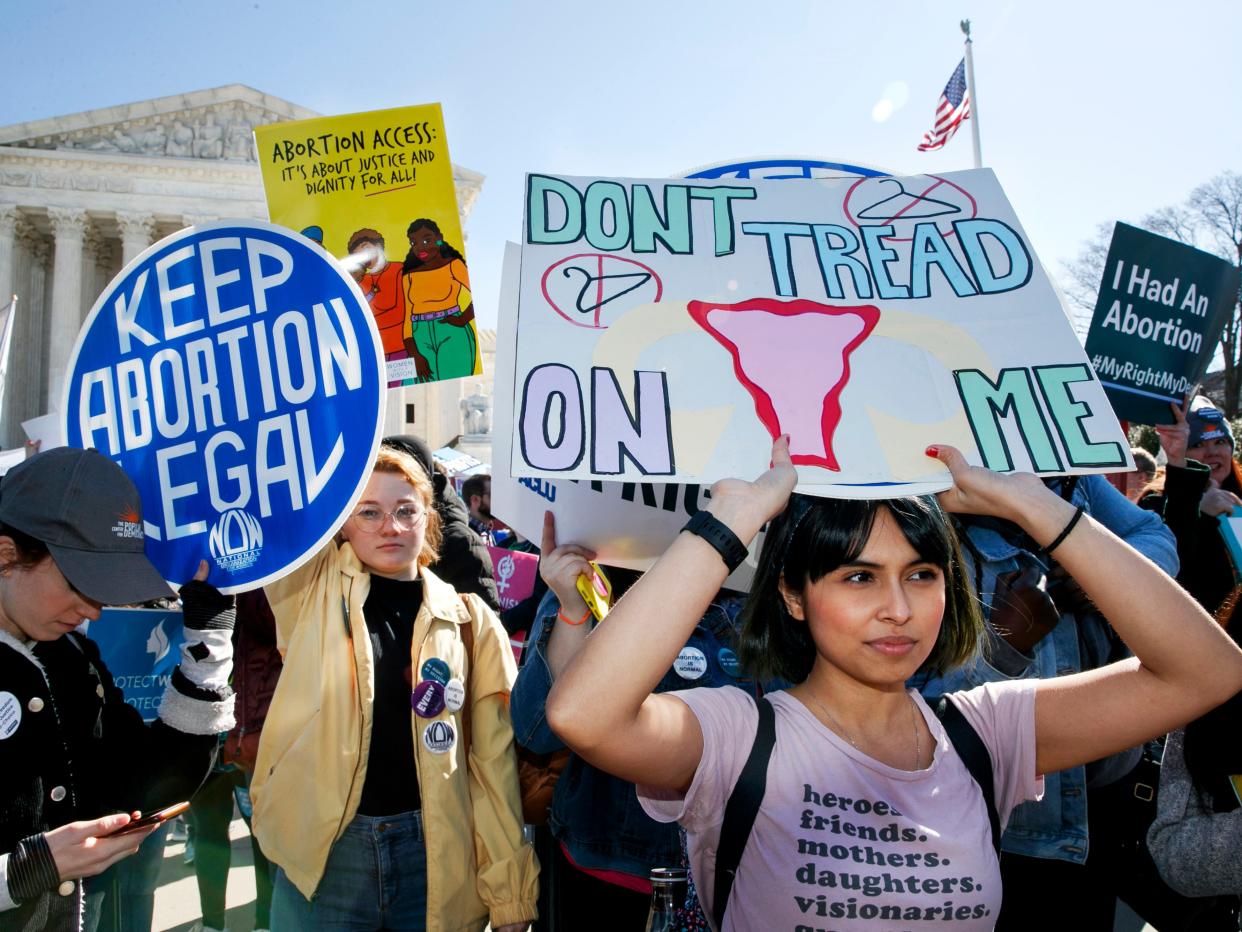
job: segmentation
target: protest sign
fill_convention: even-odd
[[[390,385],[437,381],[482,373],[481,360],[453,175],[440,104],[425,105],[264,125],[255,130],[263,183],[272,220],[319,241],[332,254],[340,258],[358,282],[375,316],[385,354]]]
[[[511,381],[498,379],[496,397],[515,396],[509,469],[514,477],[684,483],[758,474],[767,466],[772,437],[788,432],[801,486],[842,497],[880,497],[934,491],[948,486],[947,471],[922,453],[928,442],[952,443],[989,468],[1065,475],[1129,468],[1128,446],[1053,290],[991,171],[977,170],[940,176],[768,182],[572,178],[529,174],[516,317],[516,363]]]
[[[105,607],[97,620],[88,623],[84,631],[99,647],[101,657],[117,685],[124,693],[126,702],[138,709],[146,722],[156,719],[160,702],[173,672],[180,660],[180,648],[184,638],[181,611],[174,610],[115,608]]]
[[[59,413],[51,413],[42,415],[22,422],[22,427],[30,442],[37,444],[40,451],[44,451],[66,445],[64,441],[63,418]]]
[[[1169,402],[1183,403],[1186,394],[1199,383],[1216,349],[1219,337],[1238,300],[1239,269],[1229,262],[1179,242],[1118,222],[1113,234],[1085,348],[1119,418],[1143,424],[1173,423]]]
[[[509,550],[499,547],[489,545],[488,549],[493,563],[494,577],[502,611],[512,608],[532,594],[538,573],[539,555]]]
[[[89,313],[71,357],[62,408],[68,445],[96,448],[123,466],[141,493],[148,556],[166,579],[179,583],[191,579],[201,558],[210,559],[210,581],[226,593],[256,588],[299,565],[329,539],[366,484],[380,440],[385,389],[378,333],[359,288],[320,247],[271,223],[229,221],[184,229],[147,249],[113,280]]]
[[[492,512],[524,537],[537,543],[541,540],[544,512],[551,511],[555,515],[558,541],[577,543],[594,551],[599,563],[644,571],[669,547],[687,521],[707,502],[707,490],[697,485],[607,482],[512,477],[506,467],[492,472]],[[512,384],[516,348],[515,316],[521,248],[513,243],[506,244],[500,296],[501,316],[497,339],[496,384]],[[509,464],[513,414],[513,395],[497,391],[494,401],[493,461],[503,468]],[[752,542],[747,560],[726,580],[726,587],[746,592],[752,579],[762,541],[762,533]]]

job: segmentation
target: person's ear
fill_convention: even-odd
[[[13,539],[6,535],[0,535],[0,575],[7,575],[10,569],[19,562],[19,553],[16,545]]]
[[[799,621],[805,621],[803,594],[794,590],[788,586],[783,575],[778,584],[778,590],[787,611],[792,618]]]

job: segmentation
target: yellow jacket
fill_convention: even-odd
[[[427,659],[440,658],[467,687],[466,705],[457,714],[447,709],[434,719],[422,720],[411,710],[428,866],[427,931],[481,930],[489,919],[495,927],[536,917],[538,864],[523,836],[513,732],[507,702],[517,672],[508,639],[495,614],[474,595],[460,596],[448,585],[423,568],[423,601],[414,623],[411,661],[416,675]],[[290,881],[309,899],[320,882],[331,847],[356,813],[365,776],[371,732],[374,675],[370,643],[362,611],[371,579],[349,545],[329,544],[298,570],[265,588],[276,619],[278,643],[285,664],[263,729],[252,787],[254,832],[268,858],[283,868]],[[448,753],[432,753],[423,742],[423,729],[433,722],[450,722],[456,737]],[[468,708],[472,717],[468,766],[462,748],[461,717]],[[467,659],[459,626],[469,623],[474,629],[473,657]]]

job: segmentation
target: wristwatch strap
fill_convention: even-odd
[[[734,532],[708,512],[700,509],[682,529],[702,538],[719,553],[730,573],[737,569],[748,555],[747,549]]]

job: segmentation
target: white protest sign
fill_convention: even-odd
[[[555,515],[559,542],[574,542],[594,550],[600,563],[645,571],[666,550],[692,515],[707,502],[707,490],[695,485],[608,482],[514,477],[508,474],[513,410],[513,394],[499,391],[494,396],[493,472],[491,485],[493,514],[526,538],[539,544],[545,510]],[[515,243],[506,244],[500,295],[500,325],[497,335],[496,384],[508,384],[513,377],[516,339],[513,310],[516,297],[521,248]],[[746,592],[753,576],[762,539],[762,533],[752,542],[748,558],[728,579],[724,587]]]
[[[381,346],[374,319],[357,285],[320,246],[277,225],[240,219],[187,228],[157,243],[133,260],[106,288],[87,317],[70,360],[62,408],[68,445],[96,448],[123,466],[141,495],[146,554],[166,579],[180,583],[192,578],[201,558],[210,562],[209,580],[225,593],[251,590],[283,575],[315,553],[333,534],[366,485],[380,441],[385,390]]]
[[[66,445],[64,439],[63,419],[59,413],[49,413],[22,422],[23,429],[30,441],[39,444],[40,452]]]
[[[788,432],[801,486],[841,497],[887,497],[945,489],[948,472],[922,453],[928,443],[952,443],[989,468],[1063,475],[1130,468],[1128,445],[1050,284],[990,169],[938,176],[768,182],[528,177],[512,378],[497,380],[497,398],[511,390],[515,401],[509,471],[517,477],[683,483],[759,474],[767,465],[772,437]]]

